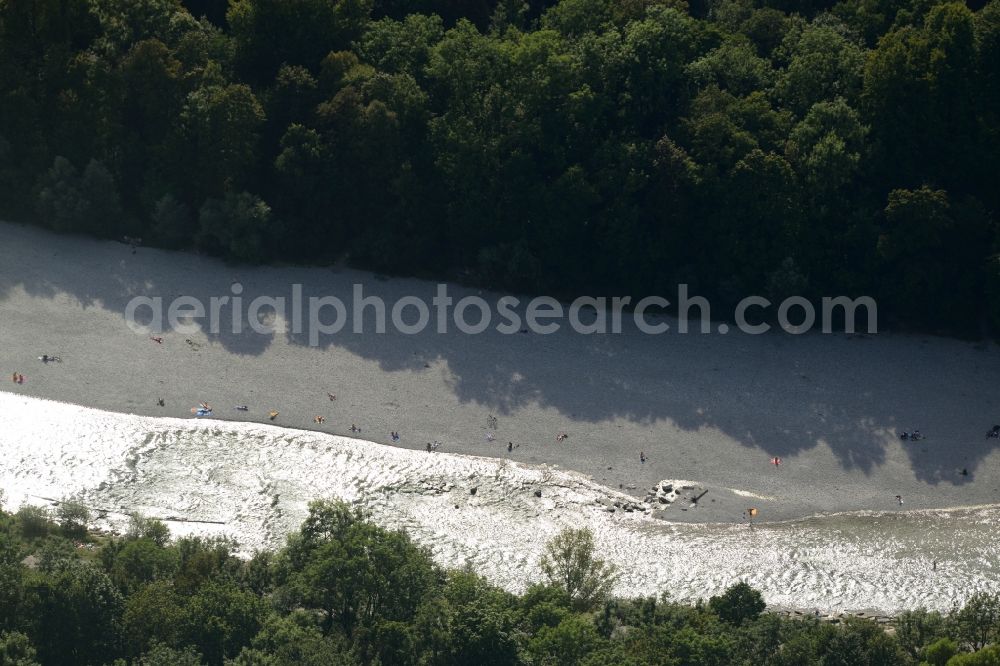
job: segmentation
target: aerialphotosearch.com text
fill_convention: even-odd
[[[282,329],[296,336],[305,335],[312,346],[320,345],[323,337],[344,334],[386,333],[390,328],[399,333],[413,335],[425,332],[430,326],[438,334],[457,332],[474,336],[491,329],[502,334],[530,333],[552,334],[567,326],[578,334],[620,334],[629,322],[642,334],[686,333],[730,333],[732,325],[713,321],[711,306],[706,297],[689,295],[687,284],[680,284],[673,300],[660,296],[578,297],[567,305],[550,296],[539,296],[524,300],[506,294],[492,302],[475,294],[452,298],[447,284],[437,284],[435,295],[428,300],[411,294],[388,302],[379,295],[365,294],[364,285],[356,282],[349,297],[330,295],[305,297],[302,284],[292,284],[288,297],[263,295],[247,298],[241,283],[234,281],[228,294],[207,297],[179,296],[167,300],[158,296],[137,296],[129,301],[124,312],[126,323],[138,333],[173,331],[186,334],[201,331],[217,335],[224,329],[235,336],[247,331],[270,335]],[[729,320],[743,334],[758,335],[773,329],[772,322],[791,335],[818,329],[824,333],[838,332],[855,333],[855,322],[863,322],[867,333],[877,332],[877,303],[870,297],[823,297],[819,309],[805,297],[792,296],[774,304],[763,296],[747,296],[736,305]],[[670,308],[672,318],[657,316]]]

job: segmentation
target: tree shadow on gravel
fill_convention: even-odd
[[[756,336],[732,333],[646,335],[639,332],[627,313],[621,334],[585,335],[571,331],[565,320],[556,334],[497,333],[496,295],[450,285],[449,293],[454,299],[481,294],[493,307],[493,325],[478,336],[457,333],[450,318],[448,335],[436,333],[436,314],[432,307],[428,328],[409,336],[388,325],[385,333],[375,333],[375,312],[370,306],[364,315],[364,333],[356,334],[350,320],[340,333],[309,339],[309,297],[337,296],[351,309],[354,283],[391,306],[404,296],[416,296],[430,305],[436,285],[405,279],[384,280],[363,272],[317,268],[231,267],[211,258],[140,248],[134,255],[126,244],[49,234],[29,227],[1,224],[0,233],[0,314],[17,316],[3,308],[12,290],[21,289],[36,298],[72,297],[82,308],[99,308],[122,315],[134,296],[162,297],[165,303],[178,296],[193,296],[207,305],[211,297],[235,297],[234,283],[241,285],[244,308],[258,295],[292,298],[292,284],[302,284],[304,329],[280,334],[293,346],[314,349],[315,355],[298,355],[291,363],[334,364],[339,349],[375,362],[386,373],[445,372],[447,388],[461,401],[503,416],[533,405],[555,410],[571,421],[594,424],[623,420],[656,428],[674,425],[686,431],[714,429],[769,456],[790,456],[826,444],[843,469],[868,473],[885,463],[899,431],[917,428],[929,435],[926,441],[904,444],[915,477],[929,483],[964,484],[974,479],[976,467],[999,441],[983,439],[986,429],[1000,418],[995,401],[995,378],[1000,376],[1000,354],[997,349],[958,341],[907,336],[860,336],[772,333]],[[234,331],[225,317],[217,332],[202,323],[200,332],[211,346],[233,356],[255,358],[274,346],[276,335]],[[412,324],[417,310],[408,307],[403,318]],[[334,315],[328,307],[320,318],[328,324]],[[594,321],[594,311],[582,314],[584,324]],[[477,322],[479,313],[472,307],[466,319]],[[969,476],[956,474],[964,466]]]

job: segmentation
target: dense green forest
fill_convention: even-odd
[[[680,282],[726,306],[745,295],[877,296],[885,319],[916,328],[973,335],[1000,331],[1000,176],[1000,1],[960,3],[916,0],[275,0],[0,0],[0,217],[115,238],[129,235],[158,246],[196,249],[240,261],[347,262],[381,272],[455,279],[500,289],[558,294],[674,294]]]
[[[61,504],[54,515],[38,507],[22,507],[16,514],[0,513],[0,666],[76,665],[211,666],[504,666],[908,666],[996,666],[1000,661],[1000,596],[979,593],[947,615],[917,609],[900,615],[891,631],[869,619],[851,618],[836,624],[766,612],[761,595],[743,582],[697,605],[671,602],[668,597],[624,600],[607,595],[617,572],[594,556],[592,536],[585,530],[568,530],[550,541],[540,564],[545,580],[517,596],[491,585],[472,571],[443,571],[403,533],[379,529],[346,504],[318,502],[311,504],[307,519],[281,550],[244,560],[233,556],[233,543],[220,539],[183,538],[171,541],[164,523],[134,515],[127,535],[115,537],[87,532],[88,509],[72,503]]]

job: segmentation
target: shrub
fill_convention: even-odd
[[[66,536],[74,538],[81,538],[86,535],[87,525],[90,519],[90,511],[84,506],[76,502],[62,502],[57,509],[57,514],[61,528]]]
[[[575,607],[584,610],[592,609],[601,603],[607,597],[617,580],[617,570],[615,566],[595,557],[593,533],[588,529],[566,529],[549,541],[540,563],[542,571],[551,584],[564,590]]]
[[[746,621],[751,621],[757,618],[765,609],[766,605],[761,594],[745,582],[740,582],[727,589],[723,595],[710,597],[709,605],[713,612],[721,619],[730,624],[739,625]]]
[[[21,536],[26,539],[32,539],[46,536],[49,532],[52,525],[51,518],[48,510],[43,507],[28,505],[21,507],[15,515],[15,519]]]

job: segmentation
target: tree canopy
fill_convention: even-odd
[[[671,294],[682,281],[723,302],[747,295],[875,296],[884,319],[927,330],[973,335],[1000,326],[1000,240],[996,178],[1000,160],[1000,2],[829,0],[791,3],[768,0],[476,0],[143,0],[40,0],[0,3],[0,216],[109,237],[128,234],[165,247],[198,249],[238,261],[347,262],[383,272],[470,281],[487,287],[558,295]]]
[[[170,538],[163,523],[136,515],[124,537],[78,531],[77,524],[58,524],[45,509],[0,514],[0,666],[62,666],[66,664],[106,664],[112,666],[456,666],[619,666],[670,665],[711,666],[891,666],[995,664],[1000,633],[1000,596],[980,592],[946,615],[919,609],[895,617],[892,633],[872,619],[848,618],[835,624],[768,611],[760,592],[739,581],[720,594],[694,604],[669,601],[666,590],[660,598],[621,598],[614,595],[615,571],[596,557],[593,535],[586,529],[569,529],[548,541],[541,579],[517,596],[494,585],[471,570],[443,570],[406,533],[379,528],[347,504],[323,501],[310,503],[307,518],[282,549],[242,559],[233,555],[234,544],[224,539]]]

